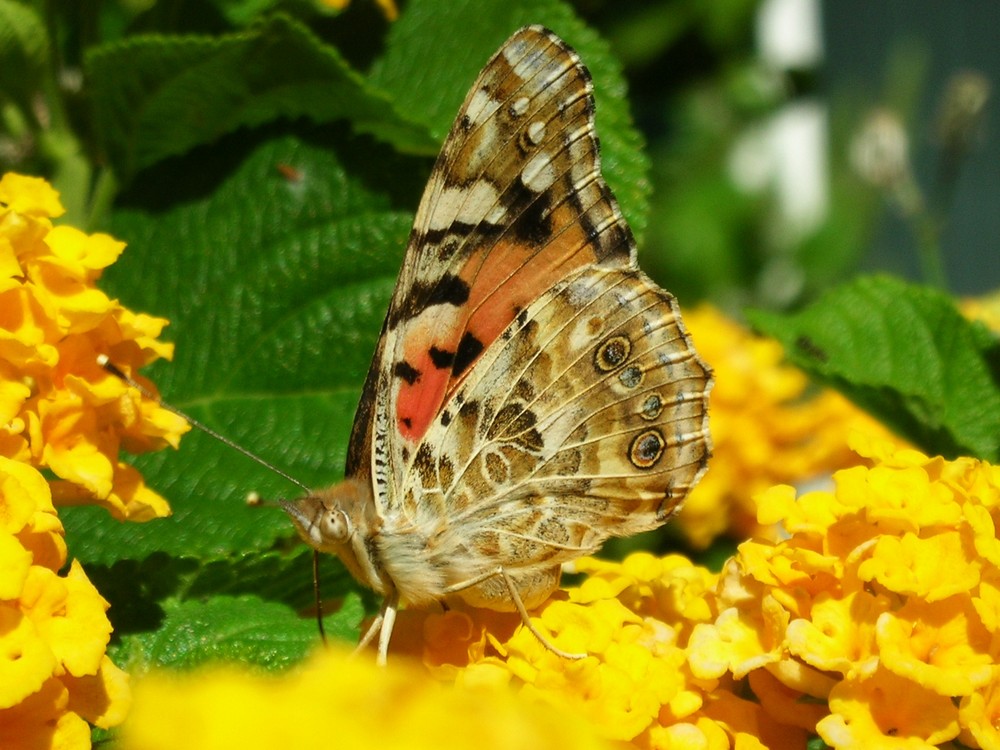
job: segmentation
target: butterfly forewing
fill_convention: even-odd
[[[591,78],[573,51],[551,33],[533,26],[517,33],[487,64],[468,95],[448,137],[421,202],[400,277],[387,318],[377,378],[371,379],[364,398],[376,404],[379,388],[387,394],[384,435],[375,430],[374,441],[384,441],[390,472],[375,480],[398,486],[428,427],[485,350],[523,308],[574,270],[599,261],[630,263],[635,245],[601,176],[594,128]],[[367,439],[368,429],[354,431],[359,440]]]

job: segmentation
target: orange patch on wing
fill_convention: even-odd
[[[595,262],[596,258],[575,212],[565,203],[552,213],[553,225],[561,229],[542,249],[526,244],[502,242],[491,247],[488,254],[473,253],[459,275],[470,285],[470,296],[466,304],[456,308],[436,307],[424,312],[430,317],[420,323],[414,322],[414,330],[404,341],[403,352],[404,360],[420,374],[413,384],[400,379],[396,401],[397,428],[405,440],[415,444],[421,439],[444,404],[455,392],[478,358],[478,352],[454,378],[451,366],[437,368],[431,355],[431,349],[454,354],[458,352],[464,336],[471,335],[482,345],[480,352],[489,346],[513,320],[517,313],[574,270]]]
[[[596,261],[593,252],[580,252],[588,246],[582,228],[576,223],[552,238],[541,253],[526,245],[501,244],[494,248],[472,284],[469,303],[473,310],[467,328],[476,338],[488,344],[495,340],[520,311],[574,270]],[[458,386],[457,382],[448,385],[449,394]],[[553,215],[557,225],[562,211],[557,211]]]
[[[404,439],[413,443],[420,440],[439,410],[451,373],[450,369],[440,369],[436,368],[429,354],[429,347],[422,341],[412,354],[407,346],[404,350],[407,360],[420,374],[417,380],[412,384],[400,381],[397,402],[397,428]]]

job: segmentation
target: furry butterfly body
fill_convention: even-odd
[[[547,29],[527,26],[514,34],[488,62],[471,89],[446,140],[422,198],[398,280],[355,419],[344,482],[285,506],[303,539],[320,551],[337,554],[357,579],[384,597],[383,608],[364,641],[379,634],[379,658],[384,662],[399,601],[414,605],[457,598],[473,606],[517,611],[531,628],[526,609],[539,605],[558,587],[561,564],[594,551],[609,537],[629,535],[665,524],[705,469],[710,450],[706,407],[712,373],[694,352],[674,299],[638,270],[633,237],[601,175],[590,76],[574,51]]]

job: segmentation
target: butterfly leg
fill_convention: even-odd
[[[377,662],[378,666],[385,666],[387,662],[387,655],[389,643],[394,626],[398,604],[398,595],[395,591],[385,597],[381,610],[367,630],[354,650],[354,654],[361,652],[372,642],[377,634],[379,639]]]
[[[357,645],[353,653],[355,655],[365,649],[373,640],[376,634],[380,632],[384,618],[383,610],[376,616]]]
[[[379,640],[377,664],[384,667],[387,663],[387,653],[392,632],[394,627],[398,605],[398,594],[394,591],[386,597],[382,610],[382,623],[379,635]]]
[[[479,584],[498,575],[503,581],[524,625],[538,640],[545,648],[560,657],[573,660],[587,658],[587,653],[577,653],[567,652],[557,647],[540,631],[534,626],[513,580],[504,567],[500,566],[494,570],[460,584],[450,586],[445,593],[455,593]]]
[[[502,578],[524,624],[546,649],[559,656],[566,659],[575,660],[586,658],[588,654],[567,652],[557,647],[543,634],[535,627],[530,618],[514,583],[510,576],[503,567],[498,567],[497,572]]]

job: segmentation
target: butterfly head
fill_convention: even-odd
[[[292,501],[284,501],[279,504],[289,516],[301,538],[312,547],[318,551],[337,555],[356,578],[364,584],[379,591],[381,578],[369,555],[367,544],[377,530],[378,520],[367,513],[372,507],[370,485],[362,481],[349,479],[329,488],[312,492],[305,497]]]
[[[365,521],[360,512],[364,506],[362,494],[365,489],[364,483],[348,480],[329,488],[311,492],[305,497],[292,501],[282,501],[280,505],[290,517],[302,539],[318,551],[339,554],[344,546],[349,544],[359,528],[364,529]]]
[[[348,542],[354,531],[349,515],[336,503],[326,502],[323,497],[317,494],[308,496],[295,501],[282,501],[281,506],[291,518],[300,536],[311,546],[320,551],[335,553],[340,546]]]

